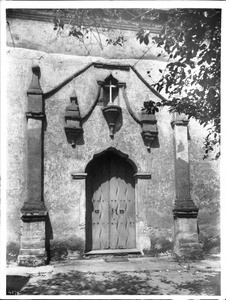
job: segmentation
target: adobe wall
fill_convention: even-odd
[[[97,93],[97,80],[103,80],[110,74],[110,70],[98,69],[92,67],[72,81],[51,97],[46,100],[45,109],[47,120],[47,125],[44,137],[44,196],[50,222],[48,234],[51,238],[52,255],[56,257],[67,254],[68,250],[77,251],[82,251],[84,247],[84,203],[85,199],[84,180],[72,180],[71,173],[84,172],[87,164],[92,158],[94,154],[102,151],[109,147],[113,147],[127,154],[136,164],[139,172],[151,172],[151,178],[140,182],[136,197],[139,209],[138,230],[139,243],[144,253],[154,254],[171,250],[173,242],[173,216],[172,211],[175,198],[173,138],[173,131],[170,124],[171,116],[165,108],[156,114],[159,133],[158,138],[159,145],[148,152],[141,137],[141,128],[129,114],[123,98],[121,102],[123,124],[112,141],[109,135],[109,130],[101,110],[101,106],[97,105],[89,118],[83,125],[84,132],[83,139],[80,144],[73,148],[67,142],[64,130],[64,115],[66,106],[70,103],[70,95],[75,89],[78,99],[81,115],[86,114],[96,97]],[[99,57],[47,53],[35,50],[8,47],[7,52],[7,71],[8,143],[8,161],[7,174],[8,178],[7,193],[7,225],[9,252],[14,253],[19,248],[20,230],[20,210],[27,196],[26,183],[27,121],[25,115],[27,108],[27,92],[31,79],[31,67],[34,63],[41,67],[41,86],[44,93],[48,91],[68,77],[88,64],[93,61],[113,62]],[[192,198],[199,209],[198,221],[200,230],[200,240],[206,243],[207,250],[211,249],[210,240],[217,245],[219,233],[219,178],[216,161],[202,161],[203,150],[202,140],[207,132],[194,121],[189,124],[189,139],[191,190]],[[138,78],[132,71],[113,70],[112,75],[119,80],[126,83],[126,93],[133,111],[138,114],[147,95],[155,101],[159,101]],[[146,80],[151,82],[146,70],[152,70],[153,78],[159,76],[158,70],[164,67],[165,62],[154,60],[137,60],[138,55],[130,51],[127,58],[126,51],[122,60],[113,59],[114,63],[135,64],[137,69]],[[18,46],[34,49],[40,48],[41,41],[34,40],[33,47],[27,43]],[[115,49],[111,54],[114,59],[117,55]],[[60,47],[55,51],[64,52]],[[47,48],[52,49],[50,43]],[[133,59],[128,58],[134,55]],[[99,55],[105,57],[103,53]]]

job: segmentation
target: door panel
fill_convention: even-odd
[[[109,177],[108,168],[105,167],[108,162],[107,158],[103,158],[105,159],[101,162],[97,161],[93,169],[93,191],[92,202],[93,206],[92,215],[92,228],[93,250],[105,249],[109,248],[109,203]]]
[[[89,184],[89,199],[86,200],[92,203],[87,205],[87,209],[91,207],[91,212],[86,214],[88,219],[92,218],[85,223],[93,228],[87,229],[92,234],[85,236],[92,239],[92,250],[117,249],[135,248],[136,244],[135,235],[135,214],[134,177],[133,179],[134,172],[132,166],[124,159],[112,152],[108,152],[94,160],[88,170],[87,185]]]
[[[111,226],[110,227],[110,237],[109,235],[110,241],[110,248],[112,249],[116,249],[117,242],[118,238],[118,220],[119,222],[118,213],[118,182],[116,176],[116,170],[117,166],[116,166],[114,161],[113,160],[114,156],[111,156],[109,160],[109,169],[110,193],[110,218],[110,222]]]
[[[135,219],[135,204],[134,181],[131,181],[127,183],[126,192],[125,191],[126,197],[126,203],[127,203],[125,211],[125,216],[127,221],[127,225],[126,230],[127,228],[127,237],[129,237],[127,241],[127,248],[135,248],[136,244],[136,234],[135,236],[136,229],[135,224],[136,226]],[[126,179],[133,178],[133,170],[129,169],[127,169],[126,172]]]
[[[121,158],[116,156],[112,156],[110,160],[110,202],[111,210],[110,243],[110,248],[112,249],[135,248],[135,222],[134,197],[134,182],[133,175],[134,173],[132,168],[129,164],[125,164],[124,160]]]

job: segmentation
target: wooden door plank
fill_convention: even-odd
[[[127,203],[126,218],[128,223],[126,224],[128,225],[127,227],[129,238],[127,241],[127,248],[134,248],[136,245],[136,229],[135,210],[135,193],[134,191],[135,187],[134,176],[133,178],[134,173],[132,169],[133,168],[126,168],[126,177],[128,181],[127,186],[127,195],[126,200],[127,198]]]
[[[110,171],[109,175],[110,177],[110,224],[111,222],[110,231],[110,248],[112,249],[116,249],[117,247],[119,235],[118,237],[118,225],[119,221],[118,212],[119,214],[118,207],[118,191],[119,187],[118,186],[118,182],[116,176],[116,164],[115,155],[111,153],[110,158],[110,163],[109,161]]]
[[[86,251],[88,251],[92,250],[92,216],[93,206],[92,202],[93,188],[92,178],[92,174],[89,172],[86,179]]]
[[[110,247],[109,232],[109,184],[110,186],[109,179],[109,163],[107,155],[103,161],[101,170],[102,172],[102,176],[101,174],[102,179],[102,183],[100,188],[101,192],[100,207],[100,216],[101,236],[101,249],[107,249]]]
[[[107,167],[106,169],[107,157],[102,158],[97,160],[96,161],[93,167],[93,195],[92,199],[93,205],[92,221],[93,231],[92,229],[93,250],[108,249],[109,247],[109,188],[109,177]]]
[[[99,210],[99,199],[101,198],[100,187],[99,188],[100,182],[100,178],[101,178],[98,171],[94,172],[93,173],[93,194],[92,201],[93,205],[92,218],[92,248],[93,250],[97,250],[101,249],[100,236],[100,231],[101,233],[99,222],[100,222],[99,217],[99,213],[97,213]],[[95,165],[94,164],[96,170],[96,163]]]
[[[134,172],[131,165],[127,162],[121,158],[112,154],[110,164],[110,199],[111,211],[110,215],[111,219],[110,242],[110,248],[113,249],[134,248],[136,244],[135,229],[135,207],[134,184],[134,180],[133,176]]]
[[[127,226],[126,210],[127,208],[126,194],[127,192],[127,185],[125,181],[125,162],[122,160],[118,160],[117,165],[117,177],[119,190],[118,193],[119,213],[118,237],[118,243],[117,247],[122,249],[123,248],[127,248],[127,241],[129,237],[128,235]]]

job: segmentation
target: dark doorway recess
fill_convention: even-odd
[[[103,253],[115,252],[120,253],[120,251],[124,252],[130,249],[136,249],[136,235],[135,212],[135,184],[134,175],[135,171],[133,166],[126,158],[121,156],[114,151],[106,151],[94,158],[88,165],[86,169],[87,174],[86,185],[86,252]]]

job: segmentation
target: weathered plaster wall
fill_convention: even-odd
[[[83,127],[84,131],[83,140],[73,149],[67,142],[64,130],[64,111],[70,100],[70,96],[75,89],[82,115],[85,114],[96,98],[98,85],[96,81],[105,79],[110,74],[110,70],[97,69],[93,67],[74,80],[46,101],[45,107],[47,119],[47,125],[45,133],[44,152],[45,158],[44,173],[45,171],[44,186],[45,203],[48,209],[52,231],[53,243],[59,241],[69,244],[73,248],[80,249],[84,242],[84,209],[85,197],[83,180],[72,180],[71,173],[78,172],[84,172],[87,164],[92,158],[94,154],[102,151],[111,146],[116,148],[129,155],[136,164],[139,172],[151,172],[152,179],[143,181],[138,190],[139,214],[139,235],[148,237],[152,236],[154,246],[154,240],[159,238],[160,232],[162,240],[166,238],[172,240],[172,228],[173,222],[171,213],[174,196],[174,189],[172,131],[170,125],[170,116],[165,109],[157,116],[159,128],[159,147],[153,148],[149,154],[144,144],[140,133],[141,129],[128,113],[124,100],[120,99],[123,123],[119,131],[115,135],[114,141],[110,139],[108,126],[102,114],[101,106],[97,105],[89,118]],[[26,122],[25,113],[27,109],[27,97],[26,92],[29,86],[31,78],[31,65],[37,61],[37,57],[44,56],[39,62],[42,71],[41,84],[44,92],[48,90],[89,62],[89,58],[73,57],[58,55],[50,55],[34,51],[8,48],[8,62],[9,70],[8,74],[9,120],[8,128],[9,136],[9,171],[8,212],[12,217],[8,223],[9,235],[9,241],[19,242],[20,229],[18,225],[20,220],[19,215],[20,209],[27,196],[26,191]],[[126,82],[127,86],[126,91],[132,109],[138,113],[148,93],[151,99],[158,100],[137,77],[132,71],[118,71],[111,72],[119,81]],[[20,137],[18,144],[13,146],[11,140],[16,140]],[[147,62],[141,69],[144,73],[147,67]],[[16,173],[19,177],[24,176],[18,180],[13,179]],[[17,89],[12,89],[12,81]],[[14,166],[19,170],[15,173]],[[134,61],[126,61],[132,64]],[[22,77],[20,71],[24,72]]]
[[[170,124],[171,118],[166,109],[161,110],[157,115],[159,135],[158,139],[159,145],[148,153],[140,134],[140,127],[129,115],[123,99],[121,101],[123,123],[120,129],[116,132],[114,140],[110,139],[107,125],[101,111],[101,106],[96,106],[90,117],[83,125],[84,132],[83,136],[76,148],[72,148],[67,142],[64,130],[64,114],[66,106],[70,103],[70,96],[75,89],[82,116],[87,112],[95,99],[97,94],[97,80],[103,80],[110,74],[109,70],[97,69],[93,67],[75,79],[46,101],[45,107],[47,119],[47,125],[45,133],[44,190],[45,203],[47,207],[49,215],[48,235],[51,239],[52,255],[57,255],[59,249],[66,254],[68,250],[82,250],[84,245],[85,231],[84,215],[85,201],[84,180],[75,180],[71,179],[71,173],[84,172],[87,164],[92,158],[94,154],[112,146],[129,155],[136,164],[139,172],[148,172],[152,173],[152,179],[138,180],[137,199],[137,213],[138,217],[137,234],[139,244],[146,253],[164,252],[172,248],[173,234],[173,219],[172,210],[175,197],[174,179],[173,132]],[[39,64],[41,71],[41,87],[46,92],[92,61],[104,60],[100,58],[80,56],[75,55],[88,55],[79,45],[71,47],[71,51],[67,51],[66,38],[53,36],[51,24],[32,28],[32,23],[17,20],[13,20],[11,28],[18,47],[43,50],[47,52],[26,49],[12,48],[7,48],[7,70],[8,138],[8,184],[7,188],[8,244],[18,247],[20,235],[20,209],[27,196],[26,185],[26,145],[27,127],[25,115],[27,108],[27,97],[26,93],[31,80],[31,67],[34,63]],[[206,132],[195,122],[191,121],[189,126],[190,142],[189,140],[191,183],[191,192],[193,200],[200,209],[198,220],[200,229],[200,239],[207,244],[207,238],[219,236],[219,178],[216,163],[202,160],[203,151],[201,142]],[[141,46],[137,51],[137,43],[127,49],[109,48],[101,52],[94,47],[92,53],[103,57],[122,58],[121,63],[136,64],[137,70],[150,82],[155,81],[160,74],[158,70],[164,67],[164,62],[156,60],[156,56],[155,50],[149,54],[149,58],[155,58],[155,60],[138,60],[144,50]],[[127,85],[126,92],[133,111],[139,112],[147,94],[154,100],[158,100],[143,84],[132,71],[118,71],[112,71],[113,76]],[[74,55],[53,54],[49,52],[70,53]],[[31,35],[26,34],[29,26],[33,30]],[[147,70],[151,70],[152,78],[148,77]],[[115,58],[113,62],[121,62]]]
[[[191,119],[189,126],[189,132],[190,136],[189,147],[190,171],[191,193],[192,198],[199,209],[198,221],[199,231],[199,238],[203,245],[203,250],[206,252],[218,253],[220,245],[220,180],[219,163],[221,162],[209,159],[203,160],[204,149],[203,148],[203,143],[207,131],[195,121]]]
[[[118,30],[102,32],[102,30],[99,30],[99,35],[93,31],[86,35],[83,43],[79,41],[79,39],[72,36],[69,37],[69,27],[65,25],[64,30],[60,32],[53,30],[54,24],[46,22],[30,20],[8,19],[9,24],[7,28],[7,45],[10,46],[22,48],[31,49],[42,51],[49,53],[59,53],[71,55],[88,56],[100,56],[107,58],[138,58],[143,56],[147,59],[156,59],[161,50],[152,44],[146,45],[143,42],[142,46],[136,38],[136,33],[138,32],[132,31]],[[108,44],[107,39],[112,39],[114,40],[123,33],[125,41],[124,46]]]
[[[109,129],[101,110],[101,106],[97,105],[89,119],[83,125],[84,132],[83,137],[74,150],[67,142],[64,131],[64,114],[65,108],[69,103],[70,96],[75,89],[81,110],[81,115],[85,114],[96,98],[98,85],[96,81],[105,79],[110,74],[109,70],[91,68],[52,97],[46,101],[47,129],[45,136],[45,199],[49,212],[52,227],[55,228],[53,238],[66,243],[70,240],[74,247],[80,247],[76,241],[84,241],[85,236],[84,219],[85,213],[84,208],[85,204],[84,183],[80,180],[71,180],[71,173],[84,172],[86,166],[95,153],[99,153],[109,147],[113,147],[127,154],[137,164],[138,172],[152,172],[152,179],[141,181],[138,191],[138,234],[139,242],[146,249],[146,243],[152,244],[151,235],[153,240],[153,247],[156,240],[172,240],[172,232],[173,220],[171,211],[174,198],[173,154],[172,133],[169,114],[164,110],[158,115],[159,129],[159,148],[153,148],[149,154],[144,144],[140,132],[140,127],[128,113],[124,100],[120,98],[120,105],[122,109],[122,126],[116,134],[113,141],[109,136]],[[148,93],[152,99],[158,100],[140,81],[133,72],[121,71],[117,70],[110,73],[120,81],[127,84],[126,92],[133,111],[139,112]],[[70,68],[64,70],[66,78],[70,73]]]
[[[7,99],[6,99],[8,110],[8,122],[7,126],[8,138],[7,142],[8,146],[7,167],[7,175],[8,179],[7,184],[7,228],[9,251],[13,256],[8,258],[15,258],[15,254],[18,254],[20,234],[20,211],[22,203],[26,200],[27,194],[27,175],[26,168],[27,142],[26,138],[27,134],[26,118],[24,112],[26,111],[27,105],[26,88],[30,85],[31,75],[27,73],[27,61],[25,64],[23,58],[19,63],[13,58],[9,58],[7,65]],[[6,53],[10,55],[10,50]]]

